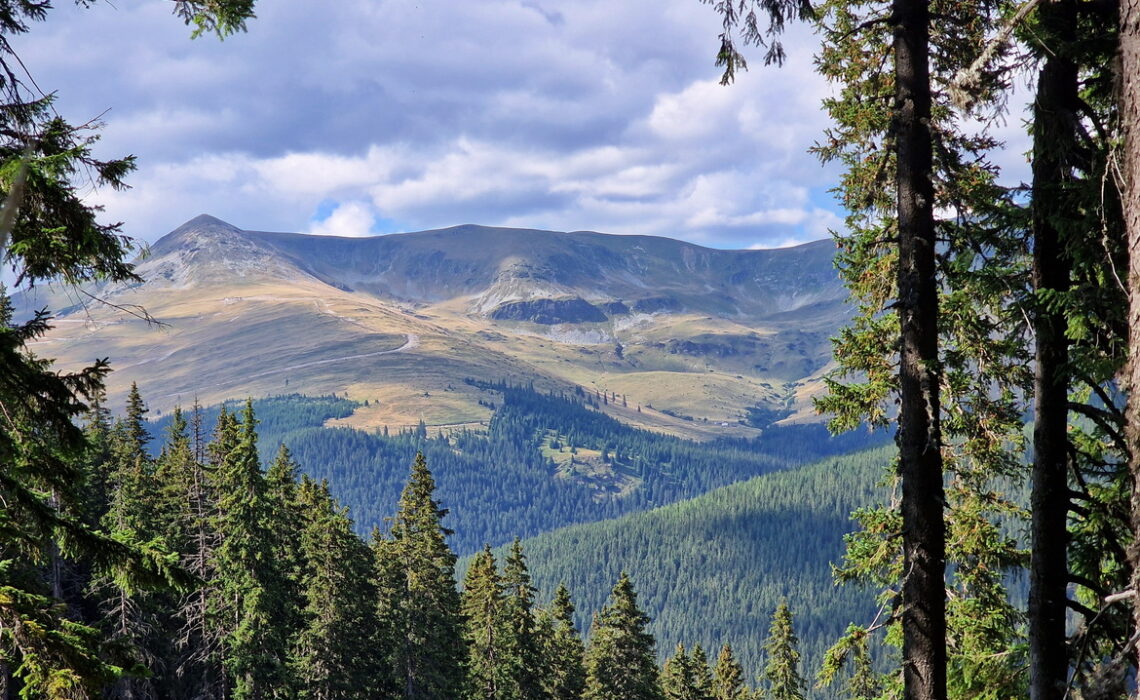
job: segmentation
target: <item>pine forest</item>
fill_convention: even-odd
[[[304,3],[259,4],[249,0],[174,0],[172,24],[197,39],[166,52],[226,39],[211,62],[140,48],[128,70],[102,70],[129,34],[86,29],[35,39],[74,17],[46,0],[0,0],[0,700],[264,700],[268,698],[450,700],[1122,700],[1140,695],[1140,0],[680,0],[665,2],[334,3],[319,13],[373,29],[412,10],[425,29],[337,35],[336,46],[383,65],[325,58],[293,34],[272,33]],[[308,235],[244,230],[204,215],[162,238],[155,261],[118,212],[147,217],[208,195],[238,210],[268,212],[306,200]],[[799,43],[812,42],[814,83],[788,91],[819,96],[811,160],[824,185],[794,181],[805,168],[774,156],[763,171],[746,169],[814,119],[740,101],[749,68],[774,84],[806,80]],[[170,99],[175,84],[209,105],[104,123],[34,77],[37,63],[82,83],[75,96]],[[243,40],[253,66],[270,41],[308,62],[260,68],[223,109],[207,99],[214,83],[242,71]],[[439,224],[440,215],[569,228],[594,216],[635,236]],[[669,56],[699,42],[710,49],[702,80],[684,78]],[[150,169],[132,155],[104,158],[101,136],[115,149],[193,149]],[[575,49],[522,52],[539,35],[611,47],[587,61]],[[491,36],[470,37],[467,25],[510,16]],[[296,84],[312,88],[281,107],[271,96]],[[66,352],[95,345],[99,358],[63,362]],[[374,242],[369,260],[350,252],[356,238]],[[194,129],[225,121],[225,135],[206,138]],[[102,3],[80,0],[66,12],[94,14]],[[137,300],[177,309],[166,322]],[[163,383],[151,412],[141,385]],[[638,95],[637,116],[609,121]],[[738,129],[752,130],[751,151],[732,141]],[[324,103],[352,98],[333,116]],[[378,140],[345,145],[366,130]]]

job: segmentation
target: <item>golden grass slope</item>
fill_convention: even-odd
[[[31,346],[41,356],[56,358],[60,369],[75,369],[103,356],[112,359],[109,404],[119,407],[131,383],[137,383],[153,410],[165,412],[177,405],[288,393],[345,395],[363,404],[353,415],[337,423],[363,429],[406,429],[423,421],[432,429],[480,428],[488,422],[493,394],[480,391],[464,380],[532,382],[539,388],[617,395],[602,409],[627,424],[696,439],[755,435],[759,431],[741,424],[747,406],[762,405],[792,411],[796,420],[813,419],[810,404],[830,359],[827,337],[839,323],[833,309],[825,313],[784,314],[761,323],[728,312],[722,315],[681,310],[614,315],[602,323],[548,324],[492,320],[484,307],[487,294],[458,295],[427,302],[385,298],[366,285],[333,284],[305,271],[303,262],[283,257],[263,242],[219,221],[202,216],[198,229],[185,225],[176,243],[156,244],[157,256],[138,267],[146,282],[90,291],[111,304],[50,292],[37,301],[65,309],[48,335]],[[158,325],[122,311],[137,306],[146,309]],[[27,308],[43,304],[25,298]]]

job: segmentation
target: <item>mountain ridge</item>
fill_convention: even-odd
[[[819,301],[840,303],[847,298],[834,272],[791,278],[775,269],[805,256],[830,259],[832,247],[823,240],[788,249],[723,251],[663,237],[614,235],[588,231],[564,232],[467,224],[432,230],[357,238],[243,230],[205,213],[190,220],[156,242],[140,265],[141,273],[155,269],[172,280],[180,275],[168,264],[171,257],[193,255],[204,248],[214,253],[215,263],[225,261],[224,274],[242,274],[242,262],[263,266],[268,273],[287,277],[285,261],[298,270],[336,288],[414,303],[433,303],[471,296],[471,310],[487,314],[503,303],[539,299],[581,298],[587,302],[631,302],[659,300],[663,306],[721,313],[728,309],[741,318],[761,318],[771,312],[782,313]],[[814,288],[812,292],[797,289],[789,295],[776,288],[791,283]]]
[[[59,313],[57,328],[39,343],[68,367],[110,355],[118,371],[111,376],[112,400],[136,381],[157,407],[279,393],[345,394],[370,403],[344,422],[355,427],[406,426],[475,427],[488,420],[487,397],[466,387],[466,378],[533,382],[547,389],[582,389],[622,396],[622,406],[606,406],[620,421],[699,439],[757,434],[749,415],[783,415],[789,420],[812,420],[811,401],[831,363],[829,339],[851,313],[832,261],[833,247],[826,241],[769,251],[723,251],[665,238],[463,225],[429,231],[355,238],[244,230],[205,213],[181,225],[152,245],[135,267],[143,282],[100,286],[89,291],[111,305],[76,304],[74,297],[47,301]],[[115,310],[139,305],[165,324],[159,331]]]

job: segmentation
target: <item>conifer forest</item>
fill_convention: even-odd
[[[709,41],[727,91],[746,69],[785,70],[788,27],[810,24],[821,42],[814,65],[832,88],[821,105],[831,124],[816,140],[815,157],[839,174],[833,190],[845,216],[834,232],[835,266],[849,293],[849,310],[815,406],[829,424],[775,425],[761,406],[742,419],[763,425],[761,437],[694,441],[631,427],[601,411],[611,398],[486,376],[467,380],[496,398],[485,430],[371,432],[324,425],[360,408],[346,397],[285,395],[176,410],[152,418],[136,386],[123,407],[107,405],[112,357],[75,370],[52,364],[51,309],[27,312],[0,286],[0,700],[83,699],[732,700],[825,698],[927,700],[1123,700],[1140,692],[1140,0],[702,0],[723,30]],[[39,90],[16,47],[54,16],[46,0],[0,0],[0,260],[16,291],[50,284],[87,291],[97,282],[137,285],[130,239],[89,198],[91,186],[122,191],[136,167],[135,157],[97,158],[98,123],[69,121],[58,95]],[[254,0],[175,0],[171,8],[198,41],[239,36],[254,19]],[[999,127],[1024,118],[1029,141],[1026,181],[1011,186],[998,167]],[[626,479],[616,486],[587,471],[557,478],[552,452],[592,453]]]

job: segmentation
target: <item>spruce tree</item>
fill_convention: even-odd
[[[136,385],[132,382],[124,417],[116,422],[111,437],[111,452],[112,458],[109,480],[111,484],[111,495],[105,526],[113,531],[128,532],[141,539],[150,538],[158,529],[159,524],[155,521],[154,504],[157,500],[157,486],[154,476],[154,464],[147,451],[147,447],[150,437],[146,425],[146,415],[148,411]]]
[[[988,118],[997,101],[995,73],[982,72],[976,105],[967,116],[951,107],[945,86],[973,59],[1004,6],[988,0],[934,4],[912,0],[835,2],[821,4],[825,41],[818,65],[822,74],[844,87],[824,102],[834,121],[817,151],[825,161],[837,160],[847,166],[839,193],[849,214],[836,259],[859,313],[836,341],[835,356],[850,382],[829,381],[830,394],[818,406],[834,415],[832,426],[845,430],[865,421],[882,426],[897,421],[898,460],[894,470],[901,493],[896,512],[864,512],[844,576],[887,585],[901,596],[897,620],[902,642],[905,697],[938,700],[947,697],[947,663],[953,663],[957,688],[982,687],[1019,666],[1016,618],[1000,570],[1016,563],[1016,549],[996,524],[1018,509],[994,488],[993,480],[1018,474],[1026,375],[1023,295],[1028,271],[1014,204],[995,181],[996,171],[985,156],[996,144],[984,131],[960,126],[968,117]],[[902,549],[870,546],[875,539],[902,532]],[[982,670],[972,665],[986,658],[1005,667]],[[947,584],[956,588],[948,608]],[[984,607],[986,625],[975,624]],[[946,562],[954,564],[948,582]]]
[[[394,668],[401,697],[419,700],[454,698],[460,694],[464,653],[461,631],[460,602],[454,575],[455,557],[444,539],[449,533],[441,524],[446,513],[433,498],[435,483],[422,452],[415,458],[407,484],[403,490],[391,529],[391,540],[386,553],[398,567],[392,613],[395,617]]]
[[[786,603],[780,603],[773,615],[768,638],[765,643],[766,664],[763,676],[766,683],[765,697],[769,700],[805,700],[805,684],[800,672],[800,654],[798,650],[798,640],[794,632],[792,615]]]
[[[713,700],[748,700],[752,695],[745,681],[743,668],[735,658],[730,645],[726,642],[721,649],[713,672],[712,693]]]
[[[251,401],[247,401],[240,426],[219,423],[219,449],[214,452],[221,457],[218,473],[219,544],[216,559],[219,590],[215,605],[216,618],[223,629],[224,662],[235,700],[258,699],[272,696],[289,688],[290,680],[286,665],[287,641],[276,624],[286,612],[283,608],[287,580],[273,558],[271,526],[272,509],[258,457],[256,423]],[[229,450],[229,443],[237,439]]]
[[[504,613],[504,585],[498,573],[490,547],[486,547],[473,558],[464,580],[462,597],[463,637],[466,644],[467,656],[465,667],[465,696],[473,700],[498,700],[509,697],[508,688],[512,685],[508,657],[507,629]]]
[[[302,610],[307,604],[305,599],[306,577],[312,575],[312,562],[305,559],[310,556],[303,546],[304,533],[312,526],[314,518],[334,518],[327,513],[333,508],[326,484],[309,484],[307,478],[303,479],[303,487],[298,486],[299,468],[283,443],[265,474],[266,488],[272,526],[270,547],[274,560],[286,583],[283,590],[282,615],[277,624],[286,639],[292,639],[300,633],[305,624],[302,618]],[[346,560],[345,565],[349,566],[352,561]]]
[[[185,479],[185,500],[190,523],[188,545],[182,556],[182,565],[202,582],[181,598],[177,612],[180,627],[176,640],[178,652],[177,670],[190,697],[213,700],[225,697],[227,684],[222,661],[223,638],[225,631],[213,612],[221,596],[216,566],[220,532],[220,515],[218,509],[217,467],[207,463],[208,448],[203,435],[202,409],[196,400],[191,413],[187,446],[190,451],[189,473]]]
[[[100,483],[87,478],[81,460],[86,446],[75,420],[87,408],[83,403],[100,392],[109,367],[105,359],[75,372],[61,372],[29,351],[29,345],[49,330],[50,312],[41,309],[24,322],[14,322],[6,290],[0,288],[0,471],[0,613],[0,695],[49,693],[58,697],[96,695],[100,684],[122,671],[98,658],[99,636],[91,628],[67,617],[61,600],[30,571],[61,555],[92,568],[106,580],[117,576],[122,582],[160,584],[181,578],[163,553],[124,536],[110,537],[99,532],[85,486]],[[16,286],[29,289],[50,280],[69,287],[99,280],[110,283],[139,281],[127,259],[131,247],[119,224],[99,223],[99,212],[82,191],[88,186],[121,189],[134,165],[134,157],[99,159],[93,155],[92,123],[73,125],[57,109],[55,94],[44,94],[29,77],[36,72],[17,54],[18,38],[50,16],[51,3],[3,1],[0,5],[0,155],[4,200],[0,218],[0,267],[15,272]],[[222,36],[242,28],[254,5],[250,0],[193,1],[180,4],[175,13],[187,23]]]
[[[165,438],[155,463],[154,480],[156,484],[159,525],[177,551],[185,551],[187,544],[190,518],[187,498],[189,483],[193,470],[190,464],[193,460],[188,431],[188,423],[180,407],[175,407]]]
[[[323,482],[319,484],[305,478],[298,497],[304,505],[305,516],[300,545],[303,562],[303,575],[299,581],[303,587],[302,627],[294,639],[292,659],[301,697],[316,700],[370,700],[378,696],[376,660],[370,641],[376,627],[374,601],[375,592],[371,585],[372,563],[371,553],[354,532],[346,510],[338,506]]]
[[[506,690],[506,697],[519,700],[540,700],[545,697],[541,682],[541,660],[539,646],[535,631],[534,600],[535,589],[532,584],[520,540],[516,537],[511,546],[504,564],[502,582],[504,591],[503,620],[505,628],[504,649],[508,669],[509,685]]]
[[[104,528],[122,541],[139,543],[148,542],[161,546],[156,539],[163,523],[156,509],[158,498],[153,461],[146,450],[149,439],[145,416],[148,411],[136,385],[132,384],[128,397],[125,415],[116,422],[110,437],[111,457],[107,479],[110,485],[110,501],[103,519]],[[154,594],[133,586],[108,571],[92,579],[91,586],[93,596],[98,600],[104,629],[119,653],[124,653],[134,667],[107,690],[107,696],[111,699],[149,697],[159,692],[151,675],[161,662],[161,651],[165,641]]]
[[[585,657],[587,675],[586,700],[661,700],[662,696],[655,659],[655,640],[646,630],[650,618],[637,605],[635,592],[627,574],[623,572],[612,591],[610,601],[594,618]]]
[[[84,519],[88,524],[96,525],[100,523],[108,508],[110,500],[109,465],[112,457],[111,450],[112,421],[110,411],[104,404],[106,397],[105,390],[101,389],[92,396],[84,427],[84,434],[86,441],[86,449],[82,463],[84,470],[83,482],[87,489],[85,500]]]
[[[190,494],[196,469],[187,432],[188,425],[180,408],[176,407],[159,455],[155,463],[154,478],[156,486],[155,500],[153,506],[157,530],[162,532],[170,549],[178,553],[181,565],[187,564],[187,554],[192,550],[195,525],[191,508]],[[189,674],[185,664],[188,649],[178,643],[184,623],[181,605],[185,595],[170,591],[161,593],[156,597],[161,625],[156,636],[161,645],[164,667],[161,679],[161,695],[178,697],[192,696],[199,680],[197,673]]]
[[[683,643],[678,643],[675,648],[674,653],[664,664],[661,674],[661,686],[663,697],[667,700],[706,700],[707,696],[699,688],[695,670],[694,659],[687,653]]]
[[[378,698],[393,700],[404,697],[403,676],[396,671],[400,656],[398,650],[403,649],[400,601],[405,587],[403,566],[396,554],[395,542],[384,537],[378,528],[373,527],[369,543],[373,565],[371,585],[375,593],[373,614],[376,624],[370,640],[371,655],[378,666],[375,686]]]
[[[712,692],[712,677],[707,656],[702,646],[699,643],[694,645],[690,656],[694,686],[701,698],[711,698]]]
[[[578,700],[583,697],[586,681],[584,661],[584,644],[574,624],[574,609],[569,592],[564,584],[560,584],[556,590],[550,606],[539,613],[537,626],[543,662],[543,672],[542,687],[547,696],[553,700]]]

